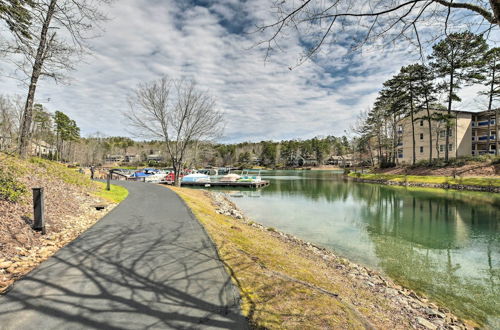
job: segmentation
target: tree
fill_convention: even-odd
[[[261,142],[262,146],[261,159],[262,165],[267,166],[276,166],[277,150],[277,143],[275,143],[271,141],[263,141]]]
[[[500,23],[500,4],[499,0],[481,1],[423,0],[370,0],[366,1],[344,0],[327,1],[315,0],[291,1],[273,0],[272,5],[274,12],[274,21],[258,28],[262,32],[268,32],[264,40],[267,45],[268,56],[275,46],[279,46],[280,39],[288,35],[296,35],[296,30],[300,35],[303,44],[308,45],[304,55],[298,60],[300,64],[315,54],[324,44],[339,41],[346,48],[352,50],[358,49],[366,45],[373,45],[392,46],[406,41],[418,48],[422,56],[423,48],[422,44],[436,40],[443,36],[448,34],[448,30],[458,27],[463,30],[464,23],[476,31],[484,33],[494,29],[498,30]],[[350,35],[345,32],[355,26],[356,34]],[[433,29],[428,29],[431,24]]]
[[[434,73],[430,70],[428,66],[423,65],[418,63],[413,65],[413,69],[416,76],[416,95],[418,99],[417,111],[421,111],[426,110],[426,115],[419,118],[422,120],[426,120],[428,125],[429,143],[429,162],[432,162],[433,154],[433,137],[431,109],[432,104],[437,101],[437,96],[436,98],[437,90],[434,81]]]
[[[65,114],[59,111],[55,111],[54,120],[56,132],[56,136],[57,158],[62,159],[64,148],[64,141],[68,142],[77,141],[80,136],[80,130],[75,121],[71,119]]]
[[[483,85],[487,86],[488,90],[479,93],[488,97],[488,130],[487,149],[489,152],[490,144],[490,115],[491,111],[494,111],[495,121],[495,155],[499,155],[499,146],[498,115],[499,109],[497,108],[493,109],[494,103],[496,101],[500,98],[500,47],[496,47],[489,50],[485,55],[483,71],[486,78]]]
[[[0,19],[3,20],[11,31],[13,33],[19,38],[31,38],[29,29],[31,24],[32,17],[32,13],[30,11],[35,1],[29,0],[0,0]]]
[[[129,110],[124,115],[137,135],[157,139],[163,140],[172,163],[175,177],[175,185],[180,186],[180,176],[184,159],[188,146],[194,141],[206,141],[217,137],[222,133],[223,125],[222,113],[217,110],[213,99],[207,92],[199,90],[194,81],[180,80],[175,80],[164,77],[160,79],[142,84],[137,87],[134,94],[129,100]]]
[[[480,35],[476,35],[470,32],[463,32],[459,33],[452,33],[440,42],[433,46],[433,51],[430,57],[431,61],[431,66],[437,77],[445,80],[441,85],[441,89],[447,92],[447,106],[448,116],[451,116],[452,106],[453,101],[461,101],[456,92],[463,85],[469,85],[473,83],[480,82],[483,77],[478,73],[480,68],[486,51],[488,46],[484,38]],[[445,146],[445,161],[449,161],[449,138],[450,128],[448,124],[446,131]]]
[[[99,10],[99,5],[104,2],[109,4],[110,0],[31,0],[32,7],[31,12],[33,18],[27,34],[17,34],[15,40],[15,45],[8,48],[14,50],[15,55],[13,60],[29,81],[20,134],[19,145],[19,150],[22,157],[26,157],[28,151],[27,147],[30,139],[30,131],[33,115],[33,106],[38,82],[41,77],[49,77],[59,81],[63,78],[63,72],[73,68],[71,63],[88,51],[87,40],[92,37],[91,33],[98,24],[105,18]]]

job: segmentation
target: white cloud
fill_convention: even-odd
[[[315,59],[291,71],[287,67],[295,64],[302,51],[298,35],[287,35],[282,52],[276,52],[266,63],[262,47],[252,47],[263,37],[250,32],[255,25],[269,20],[269,0],[257,0],[242,2],[235,0],[216,2],[208,8],[174,1],[121,0],[109,11],[113,19],[105,25],[106,31],[101,38],[91,41],[96,54],[77,67],[77,71],[72,74],[73,83],[67,86],[45,81],[40,83],[37,98],[50,109],[63,111],[76,120],[85,135],[99,131],[107,135],[128,135],[120,112],[127,106],[126,97],[138,83],[156,79],[163,75],[179,78],[188,77],[196,79],[201,88],[208,90],[216,97],[219,107],[225,112],[226,128],[224,141],[233,142],[237,141],[291,138],[307,138],[319,135],[339,135],[350,126],[357,114],[371,105],[382,82],[411,60],[403,51],[386,54],[375,52],[355,55],[350,61],[343,58],[348,50],[337,44],[326,45]],[[24,88],[16,88],[16,81],[3,79],[0,86],[4,92],[25,94]]]

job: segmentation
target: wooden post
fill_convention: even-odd
[[[33,188],[33,200],[34,216],[34,220],[33,229],[37,231],[41,231],[45,235],[45,227],[44,204],[44,188]]]
[[[106,190],[109,191],[110,191],[110,182],[112,173],[110,170],[107,176],[107,183]]]

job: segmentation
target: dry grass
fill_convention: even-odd
[[[204,191],[179,188],[171,188],[182,197],[198,219],[204,225],[217,247],[220,255],[235,283],[239,287],[242,298],[242,310],[255,328],[326,329],[391,328],[409,328],[412,320],[396,302],[392,301],[385,296],[382,288],[373,288],[359,280],[354,280],[342,263],[347,261],[341,258],[326,261],[303,247],[279,238],[279,233],[267,231],[239,221],[228,216],[217,214],[208,194]]]

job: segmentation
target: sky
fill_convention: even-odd
[[[291,70],[302,53],[303,40],[298,35],[288,34],[281,44],[281,48],[265,59],[265,47],[257,45],[265,36],[255,32],[255,27],[273,21],[269,0],[207,0],[203,1],[143,0],[121,0],[105,10],[110,18],[103,26],[101,36],[90,41],[94,53],[76,65],[76,70],[69,73],[70,84],[57,84],[49,79],[39,82],[36,100],[51,111],[62,111],[75,120],[81,129],[82,136],[90,136],[97,132],[106,136],[131,136],[122,113],[128,108],[127,99],[139,83],[151,81],[166,75],[175,79],[187,78],[195,79],[200,89],[207,91],[215,97],[218,109],[224,113],[225,130],[220,142],[232,143],[246,141],[305,139],[316,136],[343,135],[350,129],[361,111],[366,111],[372,104],[384,81],[396,73],[401,66],[416,61],[405,49],[394,49],[390,52],[370,51],[346,57],[347,50],[341,43],[325,45],[315,58]],[[2,94],[26,94],[26,88],[17,81],[6,77],[9,67],[1,62],[0,90]],[[476,98],[477,89],[466,89],[461,92],[465,102],[456,105],[458,109],[479,110],[483,103]]]

